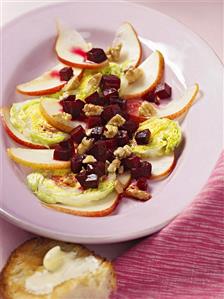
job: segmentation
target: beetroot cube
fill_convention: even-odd
[[[149,142],[150,137],[151,133],[149,129],[144,129],[146,130],[138,131],[135,136],[135,141],[136,139],[137,144],[141,145],[148,144]]]
[[[103,140],[98,140],[100,141],[96,141],[88,152],[89,154],[94,156],[98,161],[104,161],[106,160],[106,156],[107,150],[105,143]]]
[[[108,122],[111,118],[117,114],[121,114],[121,110],[119,106],[117,105],[108,105],[110,106],[106,106],[103,111],[101,115],[101,116],[105,122]]]
[[[138,125],[132,120],[127,120],[121,128],[122,130],[126,130],[128,132],[129,138],[132,138],[133,134],[134,134],[138,127]]]
[[[90,137],[95,139],[96,140],[100,139],[103,134],[104,129],[101,125],[101,127],[94,127],[91,131]]]
[[[116,138],[111,138],[109,139],[103,140],[102,143],[106,146],[107,150],[111,150],[110,149],[114,151],[117,147],[117,142]]]
[[[89,173],[94,173],[98,175],[99,177],[103,177],[101,176],[105,175],[105,171],[106,171],[105,167],[105,163],[101,161],[99,161],[89,164],[87,164],[86,172],[87,171]]]
[[[73,173],[79,173],[82,169],[82,162],[84,157],[81,155],[76,155],[72,157],[71,162],[71,169]]]
[[[103,90],[103,94],[104,98],[106,98],[108,100],[112,97],[114,97],[119,98],[119,94],[117,90],[118,89],[112,88],[107,89]]]
[[[103,98],[102,99],[97,91],[96,91],[90,95],[89,96],[85,98],[85,102],[91,104],[98,105],[102,105],[100,106],[104,105],[104,101],[105,102]]]
[[[72,133],[70,133],[72,141],[78,144],[82,141],[81,140],[85,137],[85,132],[84,128],[80,125],[76,127],[70,132]]]
[[[74,144],[71,138],[69,139],[68,139],[59,143],[59,145],[63,148],[67,149],[71,149],[72,153],[74,150]]]
[[[143,97],[143,100],[150,102],[154,102],[155,98],[156,94],[155,96],[154,90],[153,92],[151,92],[147,94]]]
[[[119,97],[112,96],[109,101],[110,101],[110,104],[115,104],[119,105],[119,106],[122,110],[122,112],[126,112],[125,111],[127,107],[127,103],[126,100],[122,99]]]
[[[99,48],[93,48],[85,54],[87,54],[87,59],[96,63],[100,63],[108,59],[107,58],[107,57],[103,49]]]
[[[103,75],[101,79],[100,86],[102,90],[104,90],[108,89],[113,88],[117,90],[120,88],[120,78],[114,75]]]
[[[84,189],[93,188],[97,188],[99,184],[99,179],[98,175],[93,173],[91,174],[90,174],[86,171],[82,171],[81,173],[77,174],[76,178],[80,184],[83,188]]]
[[[159,97],[161,99],[163,99],[170,98],[172,93],[172,88],[166,83],[161,83],[163,84],[159,84],[156,88],[155,91],[155,95]]]
[[[63,81],[69,81],[73,75],[73,69],[70,67],[66,67],[62,68],[59,72],[60,80]]]
[[[106,160],[109,160],[107,161],[112,162],[115,158],[114,153],[113,155],[113,150],[109,149],[108,151],[107,149]]]
[[[65,161],[69,161],[71,157],[72,153],[72,149],[68,148],[64,148],[59,145],[58,144],[55,148],[53,156],[53,159],[58,160]]]
[[[72,118],[76,118],[78,117],[82,114],[82,110],[85,104],[83,101],[79,100],[72,100],[67,99],[60,101],[60,102],[63,108],[63,111],[72,115]]]
[[[87,124],[88,128],[92,128],[96,126],[101,126],[102,124],[102,120],[100,116],[91,116],[87,118]]]
[[[69,95],[69,96],[63,99],[63,101],[75,101],[76,99],[76,95]]]
[[[126,170],[130,170],[130,169],[139,167],[141,163],[141,159],[138,157],[134,155],[131,156],[127,158],[124,158],[122,161],[122,163]]]
[[[150,163],[146,161],[141,161],[139,166],[135,167],[130,169],[132,178],[135,179],[137,179],[143,177],[150,177],[151,175],[151,171],[152,167],[151,163]]]
[[[118,145],[119,146],[123,146],[129,143],[129,139],[128,132],[125,130],[120,130],[116,136],[117,141]]]
[[[146,191],[148,186],[147,183],[147,178],[143,177],[142,177],[138,179],[137,182],[137,187],[141,190]]]

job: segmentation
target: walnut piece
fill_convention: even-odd
[[[96,90],[99,86],[102,76],[102,74],[100,73],[96,73],[98,74],[93,75],[89,80],[86,87],[86,90],[85,90],[87,94],[91,92],[92,91]]]
[[[125,191],[125,195],[126,195],[132,198],[142,201],[146,201],[150,199],[151,198],[151,194],[149,192],[141,190],[135,185],[131,185],[133,184],[129,185]]]
[[[117,114],[111,118],[108,123],[108,125],[112,125],[118,127],[122,126],[125,122],[126,121],[121,115]]]
[[[118,62],[120,57],[121,47],[122,49],[122,44],[120,43],[121,44],[117,44],[116,46],[108,48],[106,52],[107,57],[109,61],[111,61]]]
[[[85,137],[84,137],[79,145],[78,144],[77,150],[78,154],[83,154],[92,146],[94,139],[88,139]]]
[[[101,115],[101,114],[103,111],[103,107],[99,106],[100,105],[89,104],[85,104],[84,108],[83,109],[84,112],[86,116],[94,116]]]
[[[64,86],[62,90],[63,91],[69,91],[77,89],[80,84],[79,78],[75,76],[73,76]]]
[[[60,112],[58,113],[53,115],[53,117],[57,120],[68,121],[72,120],[72,115],[68,113],[64,112]]]
[[[97,161],[94,157],[95,156],[89,155],[87,155],[83,161],[81,162],[85,164],[92,163],[93,163]]]
[[[105,126],[106,130],[104,132],[104,136],[107,138],[113,138],[118,132],[118,127],[116,126],[110,125],[108,124]]]
[[[143,116],[148,117],[156,115],[156,111],[152,104],[148,103],[150,102],[144,101],[143,102],[141,105],[138,110],[139,114],[139,115]]]
[[[125,77],[127,80],[129,84],[131,84],[138,80],[143,74],[143,71],[141,69],[131,66],[125,71]]]
[[[107,171],[111,173],[115,173],[118,168],[119,168],[121,163],[119,159],[115,158],[110,164],[107,169]]]
[[[117,158],[122,159],[130,156],[132,153],[131,147],[128,145],[123,146],[125,147],[118,147],[114,152],[114,154]]]

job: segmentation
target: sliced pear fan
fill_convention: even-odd
[[[155,51],[145,60],[138,67],[142,72],[142,76],[137,80],[131,84],[130,85],[124,75],[121,79],[121,83],[120,94],[125,99],[139,98],[143,96],[153,90],[160,82],[163,76],[164,70],[164,60],[163,56],[159,51]]]
[[[23,94],[32,96],[43,95],[51,94],[60,91],[67,82],[65,81],[61,81],[59,75],[59,71],[63,68],[67,66],[65,64],[59,63],[50,70],[44,73],[40,76],[26,83],[21,84],[17,86],[17,90],[18,92]],[[74,77],[80,77],[82,73],[82,70],[78,68],[73,68],[73,73]]]
[[[58,36],[56,41],[55,50],[59,60],[63,63],[70,66],[89,69],[100,68],[106,65],[108,61],[107,60],[101,63],[96,63],[89,61],[85,61],[85,57],[81,55],[74,53],[73,49],[80,49],[85,52],[90,51],[88,43],[83,39],[83,38],[76,30],[72,29],[65,28],[61,23],[60,21],[57,21]]]
[[[42,169],[46,170],[55,169],[69,169],[70,167],[70,161],[62,161],[54,160],[53,158],[54,150],[52,149],[42,149],[34,150],[36,149],[16,148],[9,148],[7,151],[10,158],[17,163],[22,165],[36,169]]]
[[[86,128],[86,123],[84,122],[79,121],[75,120],[67,120],[62,117],[60,117],[62,109],[62,107],[59,100],[58,100],[53,99],[45,97],[47,98],[42,98],[40,104],[40,110],[43,115],[48,122],[53,126],[58,129],[65,132],[70,132],[76,127],[81,124],[84,129]]]
[[[138,36],[133,27],[131,24],[126,22],[120,26],[116,33],[115,38],[112,44],[112,47],[116,47],[117,45],[121,45],[122,47],[121,48],[120,57],[118,61],[116,61],[116,63],[121,64],[125,63],[125,68],[127,68],[131,66],[137,66],[140,62],[142,55],[142,49],[141,44],[138,38]]]
[[[195,84],[187,89],[186,89],[184,93],[180,99],[173,99],[170,103],[165,106],[157,109],[155,105],[156,112],[156,116],[161,117],[165,117],[170,119],[174,119],[179,117],[188,111],[193,104],[199,91],[199,84]]]
[[[10,112],[9,108],[2,108],[1,111],[0,110],[3,125],[8,135],[16,142],[22,145],[29,147],[29,148],[40,149],[46,148],[44,145],[33,142],[24,135],[17,130],[12,124],[10,120]]]

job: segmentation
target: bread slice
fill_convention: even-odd
[[[112,264],[104,259],[96,255],[84,247],[80,245],[38,237],[27,241],[16,249],[11,255],[6,265],[0,275],[0,293],[3,297],[3,299],[91,299],[107,299],[116,286],[116,282],[114,270]],[[85,274],[80,277],[68,280],[55,287],[51,294],[43,295],[37,295],[27,292],[25,285],[26,278],[32,275],[36,271],[38,267],[42,266],[44,256],[49,250],[56,246],[60,246],[63,251],[76,251],[79,258],[90,256],[95,256],[100,263],[99,269],[92,273]]]

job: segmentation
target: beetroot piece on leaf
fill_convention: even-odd
[[[130,169],[132,178],[135,179],[137,179],[143,177],[150,177],[151,175],[151,171],[152,167],[151,163],[150,163],[146,161],[140,161],[140,165],[136,167]]]
[[[146,130],[138,131],[135,135],[135,139],[137,143],[137,144],[141,145],[148,144],[149,142],[150,137],[151,133],[149,129],[144,129]]]

